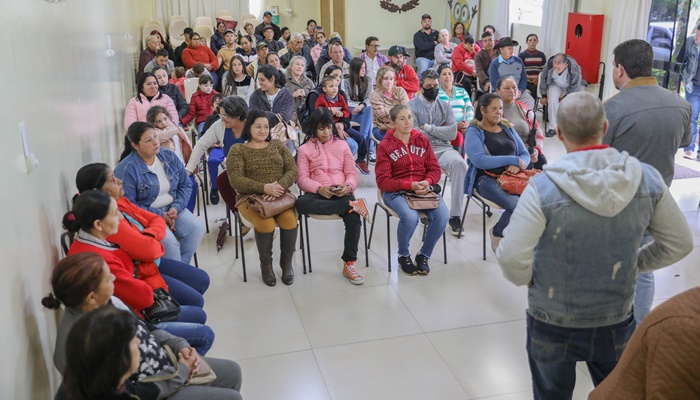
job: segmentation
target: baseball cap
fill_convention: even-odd
[[[263,32],[267,31],[268,30],[272,30],[274,31],[273,27],[271,26],[266,26],[263,28]]]
[[[272,13],[269,11],[265,11],[263,15],[263,16],[267,16],[268,15],[272,16]]]
[[[423,14],[421,18],[421,20],[428,19],[432,19],[430,15],[426,13],[427,14]]]
[[[233,29],[227,29],[224,34],[224,35],[228,33],[231,33],[235,35],[235,33]]]
[[[399,54],[404,54],[402,55],[408,56],[409,54],[406,48],[402,46],[398,45],[394,45],[392,46],[391,46],[388,52],[389,57],[390,56],[395,56]]]
[[[190,27],[188,27],[184,29],[183,34],[179,35],[182,36],[184,36],[186,34],[190,35],[194,32],[192,28]]]
[[[257,49],[261,49],[263,47],[268,47],[267,43],[266,43],[262,41],[261,41],[257,43],[256,47]]]

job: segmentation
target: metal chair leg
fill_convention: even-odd
[[[369,249],[371,245],[372,239],[373,234],[374,224],[376,220],[376,214],[378,206],[378,203],[375,203],[374,209],[373,211],[371,227],[369,241],[367,244],[367,249]]]
[[[245,251],[243,243],[243,238],[241,233],[242,231],[243,226],[242,221],[239,216],[237,216],[238,224],[238,239],[240,242],[241,252],[241,256],[243,271],[244,282],[247,282],[246,261],[245,260]]]
[[[390,216],[387,212],[386,216],[387,228],[387,245],[388,257],[387,255],[388,271],[390,274],[391,270],[391,249],[390,228]]]
[[[303,274],[307,274],[307,269],[306,265],[307,265],[306,259],[304,251],[304,233],[303,224],[302,219],[303,221],[304,214],[299,214],[299,225],[300,233],[299,231],[300,241],[300,250],[302,251],[303,273]]]
[[[443,244],[444,260],[444,264],[447,264],[447,260],[446,243],[446,235],[444,231],[443,234]]]
[[[482,233],[483,237],[482,241],[483,253],[483,259],[485,262],[486,258],[486,243],[485,245],[486,237],[486,207],[482,207]]]
[[[310,243],[309,234],[308,221],[308,217],[305,217],[304,220],[305,228],[307,237],[306,244],[307,248],[308,260],[309,273],[312,273],[312,265],[311,258]]]
[[[230,209],[227,207],[226,206],[227,220],[228,224],[229,224],[228,228],[229,236],[232,236],[232,232],[231,217]]]
[[[197,268],[199,268],[197,255],[196,252],[193,255],[196,269]]]
[[[203,207],[205,222],[206,233],[208,233],[210,232],[208,219],[208,215],[206,205],[207,204],[203,203]],[[202,194],[205,198],[206,197],[204,187],[207,184],[205,183],[201,183]]]
[[[368,258],[368,245],[367,238],[366,225],[366,221],[367,220],[363,219],[363,233],[364,237],[365,251],[366,267],[369,267]]]

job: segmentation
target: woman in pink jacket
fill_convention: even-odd
[[[338,215],[343,219],[345,226],[344,250],[341,258],[344,263],[342,273],[352,284],[359,285],[363,283],[363,278],[356,272],[354,265],[357,255],[361,226],[361,217],[368,218],[369,214],[366,202],[363,198],[355,199],[353,193],[358,183],[353,156],[346,142],[339,137],[335,127],[333,116],[327,108],[317,108],[310,116],[309,133],[305,142],[298,150],[298,186],[305,193],[298,198],[295,207],[300,214]]]
[[[176,107],[169,96],[159,92],[159,86],[155,77],[151,72],[144,72],[139,78],[137,84],[139,90],[139,94],[128,102],[125,112],[124,121],[124,129],[127,130],[131,124],[138,121],[146,123],[148,110],[152,107],[158,105],[165,107],[173,118],[172,120],[176,125],[180,123]]]

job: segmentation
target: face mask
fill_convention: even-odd
[[[435,101],[438,95],[439,89],[437,88],[423,88],[423,96],[429,101]]]

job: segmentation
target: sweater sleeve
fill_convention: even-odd
[[[482,52],[476,53],[475,60],[475,65],[477,76],[479,80],[481,85],[483,86],[490,81],[489,78],[490,58],[488,54],[484,49]]]
[[[426,172],[425,179],[432,185],[440,182],[442,172],[438,161],[432,148],[429,141],[426,138],[426,152],[425,163]]]
[[[522,60],[516,57],[515,61],[521,65],[521,74],[519,82],[518,89],[522,92],[524,92],[527,88],[528,81],[527,78],[527,74],[525,68],[525,66]]]
[[[264,193],[264,183],[256,181],[245,176],[245,145],[241,144],[237,144],[232,147],[226,160],[227,174],[231,186],[240,194],[260,194]]]
[[[377,155],[375,167],[375,171],[377,186],[382,192],[397,192],[401,190],[410,190],[411,186],[411,182],[397,179],[393,177],[392,165],[387,146],[385,141],[381,141],[377,149]]]
[[[439,44],[435,46],[434,53],[434,57],[435,61],[438,65],[443,64],[448,64],[452,62],[452,54],[446,54],[445,51],[445,47],[441,44]]]
[[[194,65],[196,61],[194,59],[192,54],[193,50],[188,47],[183,50],[181,59],[187,70],[191,69]]]
[[[491,87],[491,91],[495,91],[495,86],[500,78],[500,75],[498,69],[498,62],[493,62],[493,60],[490,64],[488,69],[489,81],[492,82]]]
[[[440,102],[441,110],[445,118],[444,126],[438,125],[425,124],[424,127],[425,131],[431,136],[439,139],[451,141],[455,139],[457,135],[457,123],[454,116],[454,113],[448,104],[439,100],[435,100]]]
[[[145,309],[153,304],[153,289],[145,282],[133,277],[133,271],[129,271],[128,267],[115,260],[110,260],[108,263],[110,270],[115,277],[114,286],[114,294],[135,311],[139,311]]]
[[[278,141],[278,149],[283,159],[283,173],[282,177],[277,180],[277,183],[284,188],[288,189],[294,184],[297,179],[298,173],[297,166],[293,157],[289,149],[285,145]]]
[[[297,184],[302,191],[309,193],[316,193],[322,185],[318,182],[311,179],[310,172],[309,149],[315,145],[312,141],[308,141],[299,148],[297,160],[298,176]]]
[[[199,90],[192,95],[192,98],[190,102],[186,116],[182,118],[181,122],[183,126],[187,126],[195,117],[197,112],[197,102],[196,102],[194,97],[199,93]]]
[[[509,281],[518,286],[527,285],[533,278],[533,269],[535,249],[546,226],[546,219],[539,203],[539,197],[535,185],[527,185],[519,200],[516,208],[512,215],[510,222],[505,229],[503,237],[496,251],[496,255],[504,277]]]
[[[461,71],[466,74],[470,76],[473,71],[469,71],[470,68],[466,65],[467,56],[467,52],[462,45],[458,45],[455,49],[452,59],[452,66],[454,71]]]
[[[543,98],[547,98],[549,85],[548,78],[550,64],[549,62],[544,65],[541,75],[542,77],[543,78],[539,80],[539,85],[540,97]]]
[[[131,124],[137,121],[138,116],[137,118],[136,96],[135,98],[130,99],[126,106],[124,118],[124,129],[127,131]]]
[[[119,228],[117,233],[108,237],[107,240],[118,245],[128,253],[132,260],[147,262],[151,262],[163,256],[164,252],[164,248],[160,241],[154,238],[144,234],[137,228],[131,225],[127,219],[120,220]],[[161,219],[161,217],[155,216]],[[148,213],[154,215],[156,214]]]
[[[467,130],[465,141],[465,148],[468,159],[475,167],[482,170],[486,170],[513,165],[518,167],[520,158],[516,155],[500,156],[495,156],[484,153],[484,141],[479,133],[480,129],[474,125],[470,125]]]
[[[196,169],[201,158],[207,150],[220,140],[217,136],[223,122],[220,119],[207,130],[203,136],[199,138],[193,147],[192,153],[186,166],[186,170],[191,173]]]
[[[683,213],[681,211],[665,185],[662,185],[663,193],[655,208],[647,230],[654,240],[639,249],[637,265],[640,272],[648,272],[671,265],[685,257],[693,248],[693,237]],[[657,170],[647,169],[658,175],[658,179],[662,179]]]

